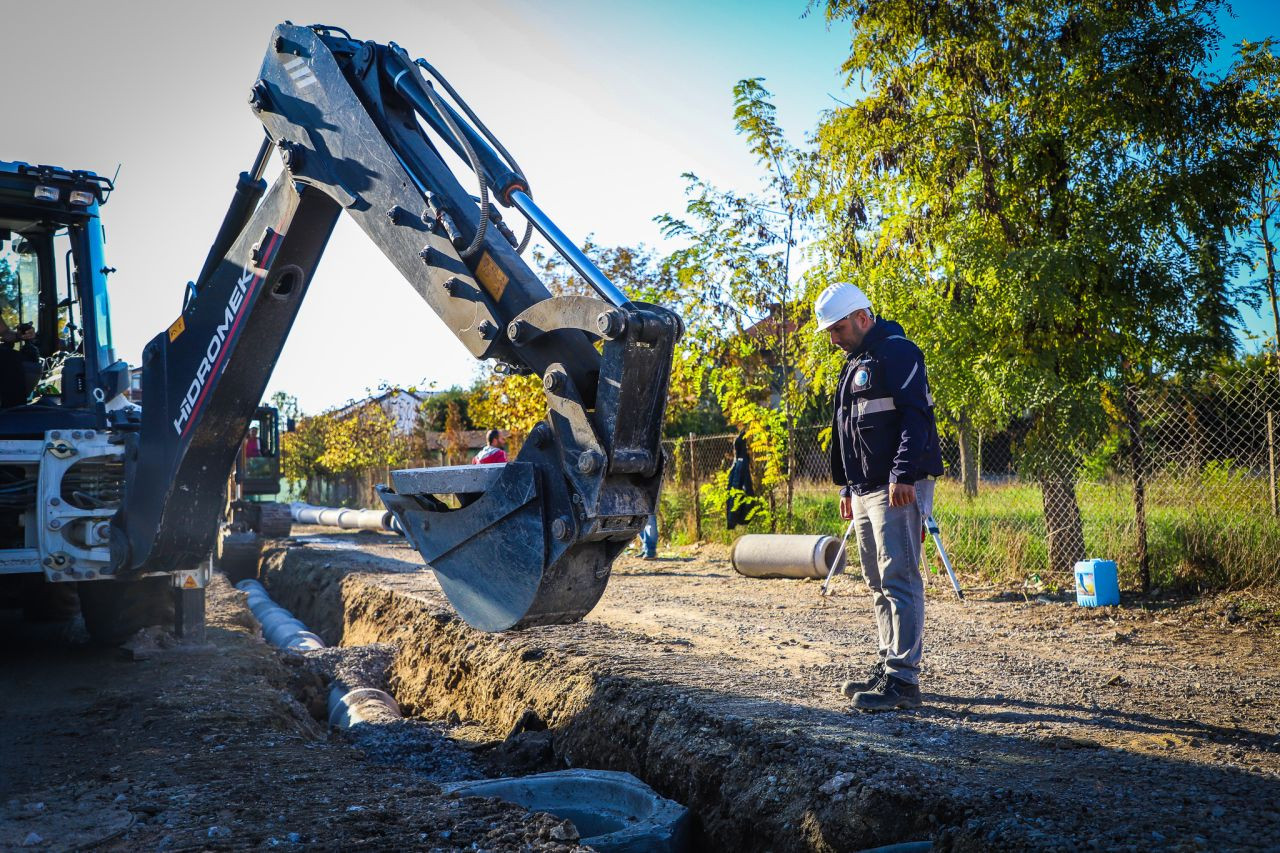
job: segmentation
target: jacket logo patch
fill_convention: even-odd
[[[860,390],[866,388],[869,383],[870,377],[869,370],[865,367],[859,367],[855,372],[853,378],[853,390]]]

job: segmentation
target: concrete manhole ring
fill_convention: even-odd
[[[682,805],[662,797],[630,773],[596,770],[564,770],[521,777],[470,781],[444,786],[460,796],[496,798],[572,821],[579,832],[580,842],[604,853],[676,853],[687,849],[690,832],[689,810]]]

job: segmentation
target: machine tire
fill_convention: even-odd
[[[47,582],[43,576],[34,574],[17,576],[20,580],[20,599],[24,622],[44,623],[65,622],[74,619],[80,610],[75,583],[59,583]]]
[[[264,502],[259,505],[259,522],[258,531],[264,539],[285,538],[291,535],[291,531],[293,519],[292,508],[286,504],[275,502]]]
[[[118,645],[128,640],[140,629],[155,625],[170,629],[174,619],[174,605],[171,579],[165,576],[144,578],[131,581],[91,581],[79,583],[80,608],[86,629],[92,641],[101,645]]]
[[[215,556],[216,565],[232,584],[248,579],[256,579],[258,575],[259,563],[262,551],[262,538],[254,531],[237,532],[222,528],[218,535]]]

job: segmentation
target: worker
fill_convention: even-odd
[[[657,547],[659,535],[657,513],[651,513],[647,519],[639,534],[642,547],[641,559],[646,560],[657,560]]]
[[[245,453],[246,457],[258,457],[262,455],[261,447],[259,437],[259,428],[256,426],[251,426],[248,432],[248,436],[245,441]]]
[[[479,451],[472,460],[472,464],[499,464],[508,462],[503,446],[504,442],[498,429],[490,429],[486,434],[486,446]]]
[[[22,323],[11,329],[4,321],[0,319],[0,408],[8,408],[24,404],[34,385],[28,374],[28,359],[24,353],[14,349],[10,345],[34,340],[36,334],[32,324]]]
[[[815,304],[816,324],[847,357],[836,387],[830,455],[834,482],[841,487],[839,505],[841,518],[854,523],[863,575],[870,589],[877,630],[879,655],[864,681],[846,681],[841,688],[857,710],[874,711],[920,707],[919,685],[924,619],[924,584],[919,568],[923,519],[932,512],[934,478],[943,472],[938,433],[922,353],[896,322],[876,317],[868,297],[855,284],[836,283],[823,290]]]
[[[746,524],[754,508],[754,492],[750,469],[750,459],[745,434],[741,430],[733,443],[734,460],[728,476],[729,494],[726,503],[726,526],[730,531],[737,526]]]

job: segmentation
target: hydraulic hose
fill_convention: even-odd
[[[428,82],[424,82],[418,70],[398,50],[393,54],[405,67],[393,76],[393,87],[404,97],[412,103],[417,110],[425,116],[425,106],[429,105],[440,117],[465,155],[478,181],[480,200],[480,215],[476,233],[469,245],[459,253],[462,258],[469,259],[483,246],[489,220],[489,203],[488,180],[474,148],[453,117],[452,112]],[[412,72],[415,86],[411,86],[404,78]]]
[[[442,74],[423,58],[418,58],[414,63],[424,69],[441,84],[453,100],[463,111],[481,133],[503,158],[513,173],[524,182],[524,191],[531,199],[532,193],[527,178],[514,158]],[[533,223],[526,219],[526,228],[522,239],[516,248],[517,254],[522,254],[529,242],[533,231]]]

